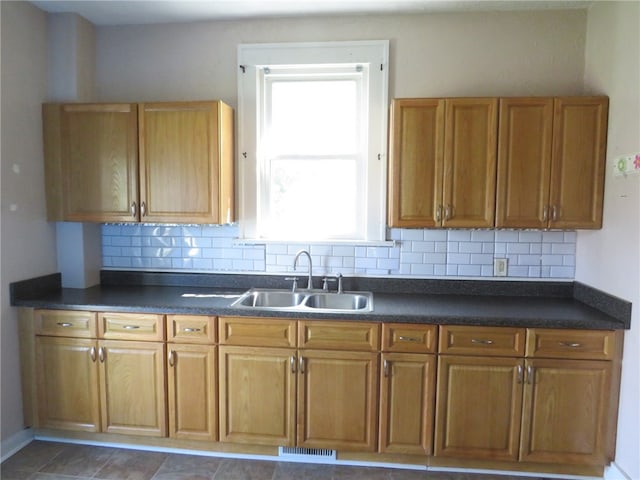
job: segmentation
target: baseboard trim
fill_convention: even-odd
[[[609,466],[605,468],[604,480],[632,480],[630,476],[625,473],[614,461]]]
[[[0,444],[0,462],[3,462],[30,443],[34,440],[34,433],[32,429],[28,428],[18,432],[4,440]]]

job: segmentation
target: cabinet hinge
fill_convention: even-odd
[[[243,65],[239,65],[239,67],[242,71],[242,73],[245,73],[246,71],[246,67]]]
[[[383,69],[383,64],[380,64],[380,71],[383,71],[384,67]]]

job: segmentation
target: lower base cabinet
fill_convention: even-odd
[[[623,331],[610,331],[398,324],[243,317],[221,317],[30,310],[21,314],[21,321],[32,321],[30,328],[20,328],[25,393],[25,417],[35,428],[78,431],[87,436],[112,433],[135,436],[170,437],[153,441],[183,446],[178,441],[222,442],[220,450],[239,451],[278,446],[336,450],[360,458],[426,462],[433,465],[507,469],[578,474],[595,474],[613,460]]]

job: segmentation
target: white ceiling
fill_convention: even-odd
[[[472,1],[464,0],[128,0],[38,0],[30,2],[50,13],[76,13],[97,25],[122,25],[185,22],[232,19],[321,15],[411,13],[473,11],[518,10],[579,9],[587,8],[592,2],[579,0],[557,0],[551,1],[533,0],[511,0],[507,1],[479,0]]]

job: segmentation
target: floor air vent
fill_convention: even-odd
[[[336,450],[293,447],[279,447],[278,455],[284,460],[293,461],[297,461],[309,463],[333,463],[336,459]]]

